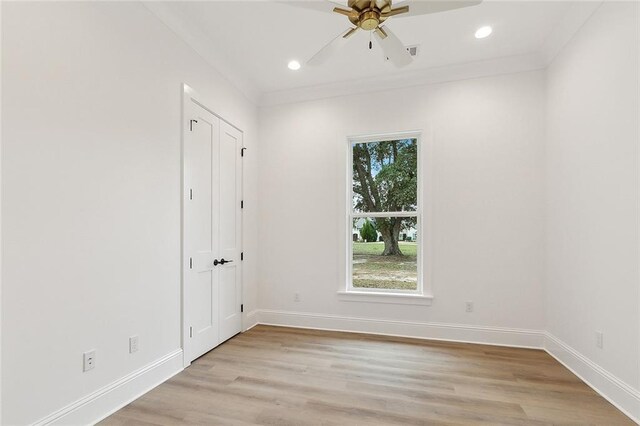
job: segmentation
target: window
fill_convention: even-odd
[[[423,293],[420,256],[422,243],[421,232],[419,149],[417,132],[392,135],[349,139],[350,181],[348,223],[349,232],[347,293],[354,293],[419,295]]]

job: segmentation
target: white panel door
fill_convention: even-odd
[[[184,215],[184,287],[185,343],[185,361],[189,362],[217,346],[220,342],[219,323],[219,269],[213,265],[218,254],[219,230],[219,209],[213,207],[218,205],[219,195],[220,149],[219,138],[220,120],[201,106],[190,100],[185,105],[186,124],[184,143],[184,182],[185,186]]]
[[[184,231],[183,251],[184,265],[183,283],[184,331],[184,349],[185,365],[241,331],[241,290],[242,188],[242,132],[220,119],[190,98],[185,98],[184,159],[184,199],[183,203]]]
[[[242,220],[241,215],[242,161],[241,157],[242,143],[242,133],[227,123],[221,120],[220,131],[220,256],[224,260],[224,264],[219,266],[220,310],[220,338],[223,342],[241,331],[241,269],[240,265]]]

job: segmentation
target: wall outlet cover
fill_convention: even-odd
[[[132,353],[130,354],[137,352],[139,348],[139,339],[137,335],[135,336],[131,336],[129,339],[129,353]]]
[[[83,372],[86,372],[95,368],[96,355],[96,351],[94,350],[90,350],[92,351],[88,351],[83,354]]]

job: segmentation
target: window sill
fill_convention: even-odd
[[[338,291],[338,296],[339,300],[351,302],[359,302],[382,303],[408,305],[416,305],[431,306],[434,296],[417,294],[391,293],[381,293],[357,291],[346,291]]]

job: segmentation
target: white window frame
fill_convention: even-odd
[[[424,231],[425,226],[422,201],[423,189],[422,160],[422,135],[420,131],[390,133],[358,136],[351,136],[347,138],[347,174],[346,257],[346,278],[345,286],[338,293],[341,300],[350,301],[430,305],[433,297],[425,292],[429,287],[425,285],[425,281],[423,266],[427,244],[425,244]],[[354,287],[352,282],[353,264],[353,252],[352,239],[353,219],[363,218],[387,217],[416,217],[417,245],[417,290],[389,289],[377,289]],[[417,206],[416,211],[408,212],[355,212],[353,206],[353,145],[358,144],[395,140],[415,138],[417,146]]]

